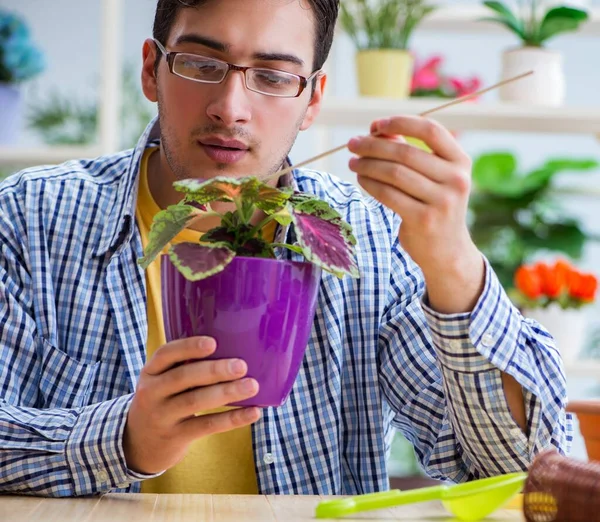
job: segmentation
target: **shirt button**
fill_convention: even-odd
[[[266,453],[264,456],[263,461],[265,464],[269,465],[274,463],[275,461],[274,455],[270,453]]]
[[[483,346],[487,347],[491,347],[495,344],[495,340],[492,334],[488,333],[486,333],[482,338],[481,342]]]
[[[96,475],[97,478],[99,482],[103,483],[108,481],[108,473],[104,470],[99,470]]]

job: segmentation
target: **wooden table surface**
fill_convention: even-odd
[[[235,522],[258,521],[264,522],[293,521],[300,522],[316,520],[314,516],[316,506],[322,500],[329,497],[307,496],[247,496],[225,495],[165,495],[143,494],[109,494],[99,498],[65,499],[45,499],[17,496],[0,496],[0,521],[5,522],[122,522]],[[362,513],[353,517],[338,519],[343,521],[398,520],[405,522],[449,522],[453,520],[440,503],[433,502]],[[520,510],[502,510],[487,518],[486,522],[511,522],[524,520]]]

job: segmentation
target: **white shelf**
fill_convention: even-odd
[[[35,166],[45,164],[58,164],[72,159],[87,158],[93,158],[102,154],[102,148],[98,146],[94,147],[73,146],[69,147],[52,147],[47,146],[36,148],[14,147],[0,147],[0,166],[21,167]]]
[[[496,103],[468,102],[447,108],[429,116],[455,131],[476,130],[600,135],[600,107],[541,107]],[[400,100],[360,97],[356,98],[342,98],[330,97],[325,100],[316,124],[328,126],[355,126],[367,128],[374,119],[388,117],[401,114],[414,115],[449,101],[419,98]]]
[[[482,18],[495,16],[494,12],[482,5],[473,4],[475,5],[450,5],[441,7],[423,20],[423,22],[416,28],[419,30],[448,31],[470,33],[492,32],[509,34],[509,30],[497,23],[487,22],[480,21]],[[600,9],[594,8],[590,10],[590,17],[588,21],[581,25],[578,31],[573,33],[565,33],[565,35],[600,35]]]

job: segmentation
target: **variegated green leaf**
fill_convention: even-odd
[[[280,210],[285,204],[290,197],[291,193],[265,184],[262,184],[259,188],[257,194],[257,198],[255,203],[257,207],[268,215],[272,214]]]
[[[144,252],[144,256],[137,261],[145,269],[149,266],[152,261],[163,251],[164,247],[184,229],[197,217],[207,211],[203,206],[199,208],[186,204],[181,203],[167,207],[155,216],[149,233],[148,244]]]
[[[288,204],[282,208],[282,209],[275,213],[270,215],[281,225],[283,226],[287,226],[292,223],[291,208]]]
[[[206,181],[202,181],[195,179],[188,179],[175,182],[174,185],[175,189],[185,194],[187,199],[203,204],[213,201],[232,202],[244,200],[250,202],[256,199],[260,183],[257,178],[251,177],[238,178],[222,177],[217,177]]]

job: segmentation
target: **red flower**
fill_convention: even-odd
[[[514,280],[516,288],[530,299],[538,299],[542,294],[542,282],[539,274],[533,267],[522,266],[516,271]]]

